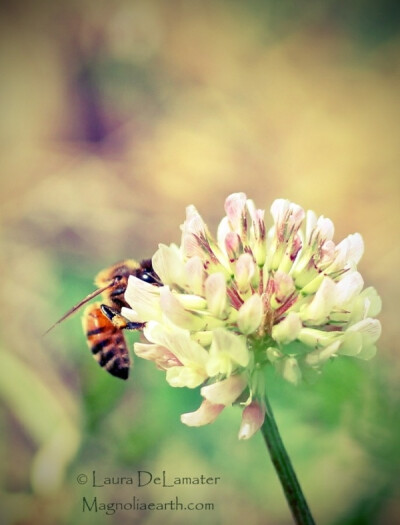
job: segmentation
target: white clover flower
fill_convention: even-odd
[[[193,388],[202,385],[203,403],[197,411],[182,415],[181,421],[193,427],[213,422],[224,407],[237,403],[244,406],[239,438],[247,439],[263,425],[265,409],[264,368],[272,365],[288,381],[298,384],[309,369],[318,373],[328,360],[341,355],[369,359],[374,356],[381,329],[379,321],[373,318],[380,312],[381,300],[373,288],[363,289],[363,279],[355,268],[363,253],[363,240],[359,234],[350,235],[336,246],[333,240],[334,227],[332,222],[283,199],[276,200],[271,207],[273,226],[267,229],[264,218],[265,212],[256,208],[244,193],[234,193],[227,198],[225,204],[226,215],[219,225],[216,240],[211,234],[194,206],[188,206],[182,230],[181,245],[160,245],[152,260],[153,267],[163,285],[152,285],[130,276],[125,297],[132,309],[124,308],[122,314],[132,321],[147,323],[143,333],[149,343],[135,343],[135,353],[141,357],[154,361],[159,368],[166,371],[166,378],[170,385]]]

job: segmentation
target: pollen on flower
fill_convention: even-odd
[[[245,440],[262,426],[265,390],[264,381],[260,379],[266,367],[271,366],[287,381],[298,384],[309,369],[318,373],[332,357],[346,356],[368,359],[374,356],[381,329],[379,321],[374,318],[380,312],[381,302],[374,288],[366,288],[357,267],[364,250],[361,234],[352,234],[337,244],[333,241],[334,227],[331,220],[283,199],[277,199],[270,208],[271,222],[267,222],[265,210],[259,209],[242,193],[234,193],[225,200],[225,214],[214,237],[194,206],[187,207],[180,245],[160,245],[152,259],[153,267],[163,286],[146,283],[131,277],[124,297],[131,308],[124,308],[122,314],[132,321],[147,323],[143,333],[148,342],[135,344],[136,355],[153,361],[159,369],[166,371],[166,378],[171,386],[194,388],[200,386],[204,401],[197,411],[182,415],[182,423],[193,426],[212,423],[225,406],[236,404],[244,407],[239,437]]]

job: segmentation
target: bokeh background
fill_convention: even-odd
[[[238,442],[239,410],[226,410],[214,425],[198,429],[185,428],[178,420],[181,413],[197,408],[199,392],[169,388],[152,363],[137,361],[127,384],[105,374],[90,357],[77,314],[44,338],[40,335],[69,308],[93,289],[93,276],[103,268],[126,257],[150,257],[159,242],[177,242],[186,204],[194,203],[213,230],[222,216],[224,199],[231,191],[245,191],[261,207],[268,208],[275,197],[286,197],[335,221],[335,240],[359,230],[367,247],[360,268],[367,285],[375,285],[384,300],[379,355],[370,363],[334,360],[318,383],[295,388],[270,374],[270,397],[284,438],[318,524],[400,524],[400,409],[398,344],[399,248],[400,3],[393,1],[248,1],[196,0],[32,1],[1,2],[0,41],[1,252],[0,423],[1,524],[21,525],[132,523],[290,524],[292,520],[260,435],[247,442]],[[222,477],[218,486],[164,488],[154,485],[137,490],[128,485],[99,488],[77,484],[77,475],[95,470],[99,477],[135,475],[138,470],[189,476],[203,474]],[[82,496],[100,501],[129,501],[133,493],[143,501],[165,501],[178,496],[182,502],[214,502],[215,511],[82,513]]]

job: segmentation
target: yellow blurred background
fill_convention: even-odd
[[[234,191],[244,191],[261,208],[269,208],[274,198],[285,197],[334,220],[336,241],[358,230],[367,247],[359,268],[367,285],[375,286],[383,299],[382,330],[378,356],[371,363],[334,362],[317,384],[293,388],[271,375],[271,398],[282,433],[318,524],[383,524],[400,522],[399,492],[400,454],[398,299],[400,295],[398,232],[399,223],[400,13],[396,1],[311,2],[158,0],[74,1],[15,1],[1,3],[0,40],[1,256],[0,419],[1,523],[12,525],[118,523],[187,523],[284,525],[292,522],[260,435],[245,443],[238,443],[239,410],[226,411],[213,426],[190,430],[179,423],[179,414],[197,407],[199,393],[171,389],[151,363],[136,363],[127,385],[103,373],[89,355],[77,314],[44,338],[40,335],[64,312],[93,289],[93,276],[101,269],[121,259],[150,257],[160,242],[178,242],[186,205],[195,204],[213,232],[222,216],[225,196]],[[175,488],[146,487],[134,493],[144,501],[175,498],[216,503],[214,512],[121,512],[111,515],[82,512],[82,498],[97,496],[104,501],[126,501],[133,495],[131,486],[96,488],[78,485],[77,475],[95,470],[105,476],[127,476],[140,470],[194,476],[201,473],[222,477],[220,486]]]

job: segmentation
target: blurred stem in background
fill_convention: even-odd
[[[314,525],[315,523],[290,460],[280,435],[270,404],[265,394],[265,400],[266,410],[265,419],[261,430],[266,443],[273,463],[280,480],[281,484],[295,521],[299,525]]]

